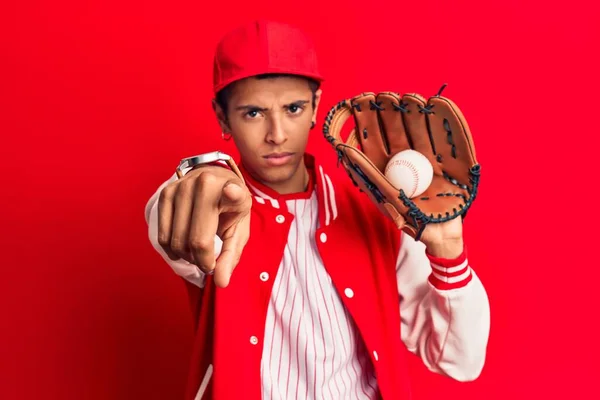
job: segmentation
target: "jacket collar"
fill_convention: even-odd
[[[278,209],[281,208],[280,202],[284,202],[290,200],[309,199],[316,189],[319,206],[319,218],[321,226],[327,226],[338,217],[338,212],[334,187],[330,178],[324,171],[322,166],[317,162],[315,157],[311,154],[305,153],[303,158],[309,174],[309,181],[305,191],[287,194],[282,195],[258,181],[250,174],[244,166],[242,161],[240,164],[240,170],[243,175],[247,185],[255,199],[258,203],[263,204],[270,203],[271,206]]]

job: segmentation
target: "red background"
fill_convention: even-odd
[[[210,107],[212,52],[217,39],[229,28],[252,17],[276,18],[301,25],[316,39],[327,80],[319,122],[333,103],[363,91],[389,90],[433,95],[444,81],[450,84],[444,92],[461,106],[471,125],[482,167],[482,190],[465,226],[471,261],[488,290],[492,308],[492,328],[486,367],[477,382],[461,384],[427,372],[416,357],[410,363],[416,399],[594,398],[598,395],[597,286],[598,198],[587,189],[596,182],[598,137],[599,10],[596,2],[575,0],[550,6],[544,1],[392,1],[214,2],[113,2],[26,2],[2,7],[0,100],[1,144],[0,244],[2,253],[0,354],[0,397],[4,399],[176,399],[182,396],[191,341],[191,326],[183,284],[149,246],[144,218],[145,202],[182,157],[218,148],[232,152],[231,144],[224,146]],[[328,146],[316,129],[308,149],[335,164]]]

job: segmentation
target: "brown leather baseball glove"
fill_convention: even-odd
[[[418,94],[400,94],[392,92],[372,93],[368,92],[342,101],[332,108],[326,118],[323,130],[325,136],[337,153],[338,157],[354,184],[360,188],[396,226],[418,240],[427,225],[444,222],[459,217],[464,218],[476,197],[480,176],[480,166],[476,159],[474,143],[466,120],[459,108],[449,99],[441,96],[445,84],[437,94],[428,100]],[[402,189],[396,189],[384,175],[385,167],[392,156],[405,149],[413,149],[425,155],[433,167],[433,180],[425,192],[413,198],[408,198]],[[341,136],[342,129],[350,116],[354,117],[354,126],[345,142]]]

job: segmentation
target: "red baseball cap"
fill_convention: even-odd
[[[278,73],[298,75],[308,77],[321,82],[323,78],[319,71],[317,60],[316,50],[312,41],[303,31],[291,25],[279,22],[258,20],[247,24],[240,26],[229,32],[223,37],[217,46],[214,59],[213,82],[213,89],[216,93],[232,82],[245,78],[266,73]]]

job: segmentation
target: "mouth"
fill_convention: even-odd
[[[288,152],[282,152],[280,153],[271,153],[267,155],[263,156],[263,157],[267,162],[270,166],[271,165],[277,166],[285,164],[291,160],[294,153]]]

